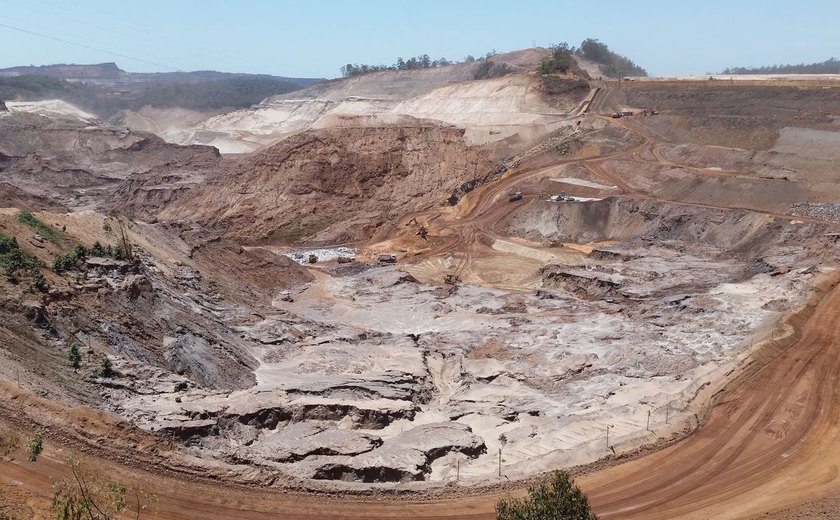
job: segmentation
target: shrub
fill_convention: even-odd
[[[88,251],[86,247],[82,244],[77,244],[74,249],[72,254],[77,260],[84,261],[88,255]]]
[[[107,356],[103,356],[101,363],[100,376],[104,378],[110,378],[114,377],[115,373],[113,369],[113,365],[111,361]]]
[[[551,54],[542,58],[538,65],[538,72],[541,74],[550,74],[556,72],[566,73],[572,68],[574,64],[572,56],[572,51],[566,42],[550,46]]]
[[[70,348],[68,354],[68,359],[71,365],[74,370],[78,370],[80,368],[82,359],[80,352],[76,343],[71,343]]]
[[[130,510],[129,501],[135,505],[137,511],[131,511],[131,518],[140,519],[146,512],[155,515],[153,508],[157,498],[140,490],[132,490],[133,500],[129,500],[129,490],[121,482],[105,480],[98,469],[82,460],[78,454],[71,454],[67,462],[70,472],[64,479],[55,482],[52,506],[52,517],[59,520],[108,520],[120,518]]]
[[[586,496],[574,483],[569,474],[563,471],[554,471],[549,478],[536,486],[528,488],[528,497],[523,499],[503,498],[497,503],[496,510],[497,520],[539,520],[546,519],[569,520],[598,520],[591,510]]]
[[[28,443],[29,459],[30,462],[36,462],[38,457],[43,451],[43,445],[44,435],[43,430],[38,430],[33,436]]]
[[[502,62],[498,63],[486,60],[481,62],[474,72],[473,77],[475,80],[496,78],[504,76],[515,71],[510,66]]]
[[[42,293],[47,293],[49,290],[49,285],[46,280],[43,274],[40,270],[36,270],[33,276],[32,289]]]
[[[65,255],[59,255],[55,257],[53,264],[53,270],[57,273],[61,273],[75,268],[77,264],[77,260],[72,253]]]

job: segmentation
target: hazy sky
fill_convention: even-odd
[[[398,56],[407,57],[427,53],[434,59],[442,57],[458,61],[468,54],[480,56],[493,49],[502,52],[566,41],[575,46],[588,37],[595,37],[647,69],[652,75],[701,74],[732,66],[823,61],[831,56],[840,58],[840,1],[710,0],[591,1],[581,0],[431,0],[410,2],[395,0],[226,0],[0,0],[0,67],[35,64],[115,62],[128,71],[185,70],[209,69],[305,77],[336,77],[342,64],[350,62],[392,64]]]

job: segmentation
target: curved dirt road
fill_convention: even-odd
[[[712,411],[709,419],[697,433],[676,445],[638,460],[585,477],[580,480],[601,518],[646,519],[696,518],[739,518],[801,502],[840,490],[840,385],[840,286],[833,285],[800,330],[798,341],[731,392]]]

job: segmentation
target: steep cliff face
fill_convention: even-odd
[[[485,173],[494,163],[494,157],[483,148],[467,146],[463,130],[417,122],[410,126],[365,127],[313,130],[290,138],[262,152],[233,164],[231,169],[212,173],[205,184],[196,185],[173,204],[163,204],[157,217],[163,220],[190,221],[212,227],[215,231],[250,242],[291,243],[301,240],[326,242],[365,239],[407,212],[442,203],[454,188]]]

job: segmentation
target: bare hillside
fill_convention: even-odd
[[[540,48],[489,57],[490,64],[506,64],[511,73],[499,78],[475,80],[476,73],[482,62],[472,62],[431,69],[380,72],[322,83],[296,92],[271,98],[255,107],[212,117],[178,137],[180,143],[206,144],[218,147],[223,154],[251,151],[308,128],[326,128],[338,125],[349,116],[367,116],[373,125],[398,123],[404,115],[454,125],[467,131],[466,138],[472,145],[498,141],[520,133],[530,139],[556,129],[557,117],[566,115],[589,93],[586,85],[572,82],[574,86],[548,104],[540,95],[541,81],[530,73],[539,59],[546,51]]]
[[[114,199],[115,204],[158,219],[197,223],[216,232],[248,242],[291,243],[303,238],[317,242],[342,242],[366,239],[392,226],[404,212],[443,203],[447,195],[462,184],[485,175],[492,167],[493,152],[466,144],[463,130],[413,121],[399,126],[356,126],[311,130],[294,136],[214,173],[203,183],[172,200],[161,184],[162,178],[153,175],[136,176],[122,186]],[[160,194],[161,199],[151,199],[137,194]]]

